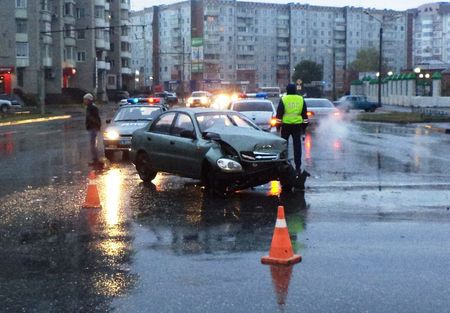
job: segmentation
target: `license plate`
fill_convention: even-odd
[[[129,145],[131,142],[131,140],[120,140],[120,144],[123,145]]]

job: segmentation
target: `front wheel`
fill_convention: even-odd
[[[209,195],[216,196],[223,196],[225,195],[227,190],[226,185],[225,183],[221,181],[217,178],[213,169],[209,167],[207,168],[206,168],[204,173],[203,178],[205,189],[208,193]]]
[[[7,113],[9,111],[9,107],[5,104],[1,106],[0,109],[1,113]]]
[[[105,150],[104,152],[105,158],[109,160],[110,161],[112,161],[114,157],[114,151],[110,150]]]
[[[296,179],[296,174],[295,169],[291,166],[289,166],[283,174],[281,178],[280,179],[280,183],[282,187],[282,191],[285,192],[291,192],[293,189],[295,185]]]
[[[157,172],[151,169],[151,162],[149,156],[144,152],[140,152],[142,153],[139,153],[136,159],[136,169],[141,180],[147,183],[151,182],[156,176]]]

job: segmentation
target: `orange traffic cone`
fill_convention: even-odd
[[[297,263],[301,261],[301,255],[294,255],[286,222],[285,217],[284,210],[284,206],[278,206],[277,219],[272,239],[271,247],[269,252],[269,256],[262,257],[261,262],[264,264],[277,264],[286,265],[293,264]]]
[[[88,185],[86,197],[85,202],[83,206],[83,208],[87,208],[98,209],[102,207],[100,203],[100,200],[98,190],[95,182],[96,176],[94,171],[91,171],[88,178]]]

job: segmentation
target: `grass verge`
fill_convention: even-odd
[[[386,113],[362,113],[357,116],[357,120],[361,121],[376,122],[399,123],[431,123],[446,122],[450,122],[450,116],[440,116],[430,115],[413,112],[390,112]]]

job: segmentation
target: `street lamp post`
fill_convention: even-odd
[[[379,72],[378,79],[378,105],[380,106],[382,105],[381,100],[381,92],[382,72],[382,62],[383,54],[382,56],[383,36],[383,24],[384,20],[382,20],[376,17],[369,12],[369,11],[365,10],[363,12],[379,22],[380,23],[379,38],[379,55],[378,74]],[[391,16],[391,18],[387,20],[390,21],[398,18],[402,16],[401,15],[397,15],[395,16]]]
[[[382,70],[382,47],[383,39],[382,41],[383,33],[383,29],[382,22],[380,21],[379,40],[379,59],[378,70],[380,74],[378,77],[378,105],[380,108],[382,104],[381,101],[381,94]]]

